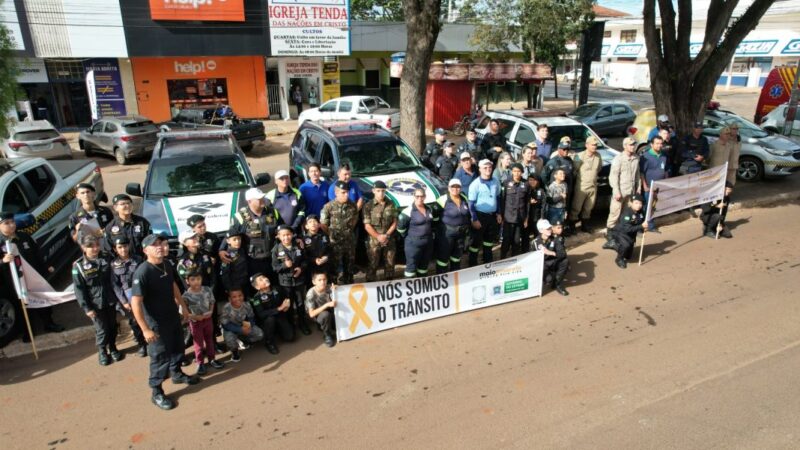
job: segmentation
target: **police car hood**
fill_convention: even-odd
[[[142,214],[151,224],[154,233],[163,233],[168,236],[175,237],[181,232],[190,229],[186,220],[193,215],[198,214],[205,216],[207,231],[217,233],[223,233],[229,229],[232,217],[244,204],[244,191],[230,192],[176,197],[150,198],[143,200],[142,209]]]
[[[360,177],[356,180],[363,192],[370,192],[375,182],[382,181],[387,185],[387,197],[400,207],[404,207],[413,203],[413,193],[416,188],[420,187],[424,189],[426,194],[425,203],[432,203],[436,201],[439,196],[447,192],[446,184],[439,178],[427,169],[421,168],[417,170],[399,173]]]

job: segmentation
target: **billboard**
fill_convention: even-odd
[[[245,20],[243,0],[149,0],[150,5],[151,17],[154,20],[189,21],[209,21],[232,22],[244,22]]]
[[[350,21],[349,0],[268,0],[269,27],[271,48],[270,56],[350,56]]]

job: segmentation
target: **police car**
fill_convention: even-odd
[[[232,217],[240,207],[246,206],[244,191],[252,187],[264,185],[270,183],[270,176],[264,172],[253,177],[243,153],[230,130],[206,130],[198,131],[160,133],[152,158],[149,164],[144,186],[137,183],[128,183],[125,192],[132,196],[143,197],[139,213],[150,222],[153,232],[166,234],[172,245],[176,245],[178,234],[190,229],[186,220],[194,214],[204,215],[207,231],[222,234],[229,229]]]
[[[352,172],[352,178],[358,185],[367,200],[371,197],[371,189],[376,181],[381,180],[387,185],[386,196],[400,208],[413,204],[413,193],[416,188],[423,188],[426,193],[425,203],[434,203],[439,196],[447,192],[446,184],[422,164],[414,151],[396,135],[382,128],[374,121],[342,121],[320,122],[306,121],[300,126],[293,140],[290,152],[290,177],[294,186],[298,186],[308,179],[307,166],[314,161],[320,164],[323,178],[329,181],[335,181],[338,169],[344,164],[348,164]]]

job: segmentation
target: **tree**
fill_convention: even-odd
[[[754,0],[741,16],[733,17],[734,10],[738,4],[738,0],[711,0],[708,8],[704,39],[698,54],[693,58],[690,53],[692,26],[692,0],[643,0],[644,33],[650,72],[651,88],[657,113],[668,115],[679,133],[689,133],[694,121],[703,117],[708,102],[711,98],[721,73],[730,62],[739,44],[756,26],[774,0]],[[658,1],[660,24],[656,22],[656,1]],[[677,23],[673,2],[677,3]]]
[[[352,0],[350,4],[351,17],[356,20],[371,21],[393,21],[398,22],[404,20],[403,5],[401,0]]]
[[[425,101],[429,69],[432,60],[434,48],[440,30],[441,0],[402,0],[404,14],[406,18],[407,40],[406,54],[400,82],[400,96],[401,124],[400,137],[418,152],[422,151],[425,145],[425,128],[424,124],[425,110]]]
[[[18,71],[12,53],[14,47],[14,43],[9,31],[1,22],[0,24],[0,136],[5,135],[10,124],[7,114],[14,107],[18,88],[16,79]],[[0,7],[2,4],[2,0],[0,0]]]

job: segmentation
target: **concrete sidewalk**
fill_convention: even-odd
[[[755,183],[737,182],[732,210],[754,208],[772,207],[800,201],[800,176],[792,176],[781,179],[770,179]],[[48,333],[35,336],[38,351],[60,348],[94,338],[94,329],[90,322],[81,314],[67,314],[57,309],[54,315],[69,329],[62,333]],[[568,246],[572,248],[596,239],[602,239],[605,220],[605,211],[595,211],[592,222],[596,225],[602,223],[603,226],[596,226],[597,231],[593,233],[579,233],[568,238]],[[0,350],[0,358],[10,358],[33,353],[30,345],[18,339]],[[675,223],[695,219],[693,212],[687,211],[670,215],[655,220],[664,233],[669,233],[668,226]],[[120,319],[120,342],[131,338],[126,321]],[[79,308],[75,304],[66,304],[63,308]],[[358,274],[357,280],[363,280],[363,274]],[[66,321],[64,316],[70,316]]]

